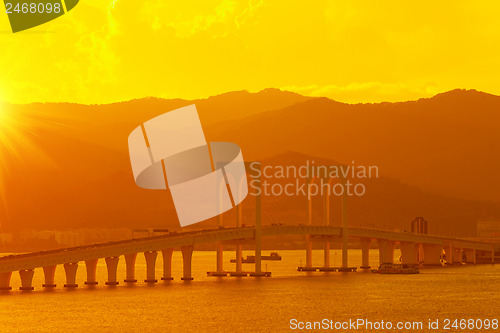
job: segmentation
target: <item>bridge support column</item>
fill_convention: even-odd
[[[173,251],[173,248],[169,248],[161,251],[162,252],[163,264],[163,275],[160,279],[164,281],[173,280],[173,278],[171,272],[171,263]]]
[[[369,252],[371,243],[371,239],[366,238],[362,238],[361,240],[360,238],[360,246],[362,253],[362,262],[361,269],[370,269],[369,258]]]
[[[442,245],[432,244],[425,244],[423,245],[424,251],[424,266],[441,266]],[[452,256],[451,252],[449,256]]]
[[[261,213],[261,192],[260,190],[255,199],[255,272],[250,273],[250,276],[257,277],[270,276],[268,272],[262,272],[262,258],[261,254],[262,246],[262,236]],[[261,190],[261,180],[260,176],[254,179],[254,185],[257,185]],[[255,184],[255,180],[257,180],[257,184]],[[259,170],[260,168],[260,162],[259,164]]]
[[[476,264],[476,250],[472,249],[467,249],[463,252],[465,252],[466,260],[464,261],[468,264]]]
[[[323,219],[323,223],[326,227],[330,225],[330,197],[329,194],[331,193],[327,190],[324,194],[324,200]],[[330,241],[326,240],[324,244],[324,267],[330,267]],[[328,185],[328,189],[331,188]],[[330,185],[330,182],[327,184]]]
[[[181,249],[182,254],[183,258],[183,276],[180,280],[187,281],[193,280],[191,273],[192,255],[194,247],[192,246],[182,246]]]
[[[421,244],[417,244],[417,250],[416,248],[417,254],[417,263],[420,264],[418,265],[423,264],[424,260],[424,254],[423,245]]]
[[[96,271],[98,260],[99,259],[92,259],[90,260],[86,260],[85,263],[87,276],[87,280],[83,283],[86,285],[97,285],[98,283],[96,280]]]
[[[129,253],[124,255],[126,264],[126,278],[123,282],[130,283],[135,283],[138,281],[135,277],[135,265],[137,254],[138,253]]]
[[[147,271],[147,277],[144,281],[147,283],[156,283],[157,281],[156,277],[155,276],[155,267],[157,255],[157,251],[148,251],[144,253],[146,261]]]
[[[446,264],[449,265],[453,264],[454,260],[454,250],[452,244],[448,244],[450,245],[446,248],[445,247],[446,260]]]
[[[64,284],[64,287],[69,288],[74,288],[78,287],[78,284],[76,284],[76,275],[78,266],[78,262],[74,262],[72,263],[67,263],[63,265],[66,275],[66,284]]]
[[[241,243],[238,239],[236,242],[236,273],[241,273],[242,271],[242,245]],[[242,226],[242,206],[241,204],[236,207],[236,227],[239,228]]]
[[[27,291],[30,290],[34,290],[34,288],[32,285],[32,281],[34,273],[34,269],[27,269],[25,270],[20,270],[19,272],[21,280],[21,287],[19,287],[19,290]]]
[[[341,211],[342,229],[342,268],[347,269],[348,265],[348,219],[347,192],[348,191],[344,189],[341,201],[342,205]],[[346,181],[343,177],[341,180],[344,188],[346,185]]]
[[[10,290],[13,288],[11,287],[10,286],[10,281],[12,272],[3,272],[5,273],[0,273],[0,290]]]
[[[414,266],[417,265],[417,261],[418,247],[419,246],[414,243],[401,243],[400,246],[402,260],[402,264],[410,265]]]
[[[45,283],[41,285],[43,286],[41,287],[48,288],[55,288],[56,286],[55,282],[54,281],[55,273],[56,269],[56,265],[52,266],[49,266],[43,267],[44,275],[45,279]]]
[[[108,277],[108,281],[105,282],[105,285],[114,286],[118,285],[119,283],[117,280],[117,268],[119,260],[119,257],[114,256],[116,257],[106,257],[105,260],[107,268]]]
[[[307,182],[307,197],[308,201],[307,208],[307,224],[308,226],[312,225],[312,204],[311,185],[314,180],[314,178],[312,178],[308,177]],[[306,235],[306,267],[312,267],[312,244],[311,237],[310,235]]]
[[[462,264],[463,252],[462,248],[454,248],[452,253],[453,255],[453,263]]]
[[[222,273],[224,271],[223,266],[223,244],[222,242],[218,242],[217,245],[217,253],[216,270],[218,273]]]
[[[306,267],[312,267],[312,244],[311,237],[310,235],[306,235]]]
[[[242,271],[242,244],[237,239],[236,244],[236,271],[237,273],[241,273]]]
[[[378,243],[379,251],[379,262],[381,265],[384,264],[393,264],[394,262],[394,250],[395,242],[381,239],[380,239],[376,242]]]
[[[324,267],[330,267],[330,243],[329,241],[325,241],[324,248]]]

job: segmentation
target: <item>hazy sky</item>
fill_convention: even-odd
[[[500,22],[500,1],[486,1],[382,1],[366,0],[342,1],[338,0],[298,1],[269,0],[241,1],[220,0],[180,1],[152,0],[83,0],[72,11],[54,21],[25,32],[11,34],[6,13],[0,14],[0,100],[18,103],[37,101],[67,101],[85,103],[102,103],[151,96],[170,98],[198,98],[234,90],[256,91],[269,87],[285,89],[309,95],[329,97],[344,102],[366,102],[399,101],[424,97],[456,88],[472,88],[500,95]]]

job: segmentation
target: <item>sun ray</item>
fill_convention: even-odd
[[[38,130],[52,126],[52,122],[45,122],[38,118],[24,111],[19,111],[15,106],[4,103],[0,105],[0,206],[5,212],[7,207],[5,201],[8,189],[6,180],[12,175],[19,170],[18,166],[27,166],[27,160],[36,160],[42,163],[47,163],[52,164],[51,160],[44,151],[37,146],[34,139],[39,136]]]

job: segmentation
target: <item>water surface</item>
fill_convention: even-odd
[[[104,286],[107,276],[104,259],[99,261],[97,273],[99,285],[93,289],[83,285],[86,276],[84,264],[80,263],[77,276],[78,288],[71,291],[62,287],[65,281],[63,266],[58,266],[56,273],[57,288],[53,291],[42,290],[43,272],[41,268],[35,270],[32,292],[19,292],[20,280],[18,272],[12,274],[12,291],[0,294],[0,331],[31,332],[35,331],[120,332],[251,332],[291,332],[289,321],[294,318],[300,321],[319,321],[325,318],[337,321],[364,318],[374,321],[422,321],[427,323],[428,319],[500,318],[500,264],[423,269],[419,275],[382,275],[363,272],[349,273],[304,273],[296,271],[296,267],[305,263],[305,251],[278,251],[283,257],[282,261],[264,261],[262,266],[272,272],[272,278],[221,278],[207,277],[205,272],[215,269],[215,252],[193,252],[193,282],[182,282],[182,255],[177,250],[173,256],[173,282],[158,282],[152,286],[145,284],[146,266],[143,254],[137,256],[136,275],[139,282],[131,286],[122,282],[125,277],[125,261],[121,256],[118,273],[119,287]],[[351,250],[349,265],[360,266],[362,253],[358,250]],[[229,260],[235,257],[233,252],[224,252],[225,270],[235,270]],[[314,265],[322,266],[323,252],[314,250]],[[340,265],[340,251],[331,250],[332,265]],[[378,250],[370,250],[370,262],[373,267],[377,264]],[[157,263],[157,279],[162,275],[162,260],[159,252]],[[254,265],[244,264],[243,269],[252,270]]]

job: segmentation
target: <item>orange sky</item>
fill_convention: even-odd
[[[325,0],[311,1],[254,0],[240,1],[223,0],[183,1],[144,0],[138,1],[110,0],[83,0],[73,11],[54,21],[25,32],[11,34],[6,13],[0,15],[0,67],[0,100],[17,103],[37,101],[67,101],[83,103],[102,103],[151,96],[192,99],[234,90],[256,91],[269,87],[285,89],[308,95],[329,97],[344,102],[365,102],[398,101],[425,97],[456,88],[472,88],[500,95],[499,34],[500,1],[424,1],[415,2],[358,0],[352,1]]]

